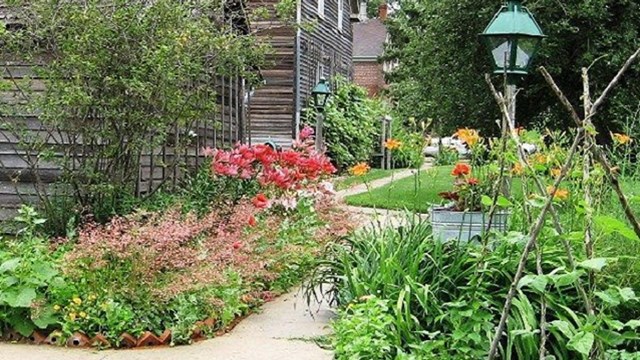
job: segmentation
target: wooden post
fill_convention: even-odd
[[[382,169],[386,169],[386,161],[387,153],[385,148],[384,145],[386,138],[387,128],[386,124],[387,126],[386,118],[383,117],[381,123],[381,140],[380,144],[381,152],[381,161],[380,165]]]
[[[385,127],[386,129],[385,138],[384,140],[385,142],[392,137],[392,130],[391,117],[389,116],[385,116],[384,120],[386,125]],[[385,169],[391,169],[391,162],[392,154],[390,150],[385,147],[385,143],[383,142],[383,151],[385,155],[386,165]]]
[[[325,151],[324,146],[323,129],[324,113],[322,109],[317,109],[316,118],[316,127],[315,136],[316,134],[315,143],[316,151],[320,152],[318,153],[322,153]]]

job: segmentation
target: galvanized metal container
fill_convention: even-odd
[[[432,207],[430,213],[432,228],[434,238],[444,241],[451,240],[459,241],[463,243],[467,243],[475,236],[481,235],[485,231],[488,224],[488,213],[482,212],[471,212],[453,211],[444,207]],[[504,232],[507,230],[508,212],[495,212],[490,230]]]

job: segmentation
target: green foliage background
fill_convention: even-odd
[[[381,120],[385,112],[385,106],[381,100],[368,98],[365,89],[338,77],[335,81],[335,93],[331,98],[326,110],[324,124],[324,136],[328,154],[340,170],[344,170],[353,165],[360,162],[369,162],[376,151],[380,146],[376,143],[379,141]]]
[[[433,118],[436,131],[447,134],[460,126],[478,127],[485,133],[497,133],[495,121],[499,116],[498,110],[483,78],[484,74],[491,71],[489,56],[478,37],[503,2],[499,0],[480,2],[472,0],[404,0],[388,22],[391,41],[385,57],[399,60],[401,66],[389,77],[392,83],[390,93],[406,117],[415,116],[418,120]],[[546,67],[576,107],[581,105],[582,84],[580,70],[598,60],[591,68],[592,94],[599,94],[625,61],[639,46],[640,3],[628,0],[530,0],[523,3],[535,16],[547,36],[534,65]],[[517,124],[527,127],[534,125],[564,128],[571,126],[571,122],[538,72],[534,71],[519,84],[522,89],[518,97]],[[637,108],[640,91],[640,73],[637,66],[627,73],[619,88],[603,108],[596,122],[600,129],[614,129]]]

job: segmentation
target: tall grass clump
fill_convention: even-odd
[[[400,228],[376,226],[365,229],[327,248],[326,260],[320,262],[307,288],[309,296],[327,295],[340,306],[338,319],[333,323],[335,333],[333,344],[337,359],[477,359],[486,357],[495,328],[527,237],[524,233],[512,232],[503,235],[491,234],[486,247],[475,243],[440,242],[433,239],[430,223],[408,215]],[[586,286],[589,282],[588,270],[607,267],[614,260],[582,261],[577,269],[571,271],[564,250],[555,234],[544,234],[539,274],[536,264],[536,255],[532,254],[514,300],[505,336],[500,345],[501,359],[539,359],[541,308],[545,307],[546,353],[557,359],[587,359],[592,351],[601,354],[637,351],[638,337],[634,332],[640,322],[619,317],[620,304],[638,304],[633,290],[605,283],[595,284],[598,308],[594,315],[587,315],[575,286],[576,281]]]

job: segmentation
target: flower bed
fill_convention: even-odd
[[[300,282],[317,260],[318,253],[327,241],[346,235],[351,229],[348,218],[333,206],[329,190],[321,181],[332,171],[326,158],[306,146],[283,152],[239,146],[229,151],[212,151],[212,168],[216,177],[229,177],[241,182],[260,182],[258,196],[249,193],[238,202],[214,206],[199,216],[177,205],[158,211],[140,211],[124,217],[116,217],[106,224],[87,223],[66,238],[52,242],[38,233],[38,227],[44,222],[32,208],[24,207],[18,220],[23,223],[23,230],[15,240],[0,243],[0,330],[8,341],[26,337],[36,343],[66,344],[70,346],[128,347],[167,344],[183,344],[224,331],[255,308]],[[230,171],[238,162],[243,162],[240,171]],[[260,160],[258,154],[268,156],[269,161]]]

